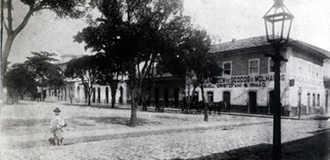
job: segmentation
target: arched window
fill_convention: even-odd
[[[121,85],[119,89],[120,93],[119,102],[121,104],[123,104],[123,87]]]
[[[315,106],[315,94],[313,94],[313,106]]]
[[[101,101],[101,90],[102,89],[98,88],[98,93],[97,102],[100,103]]]
[[[105,90],[106,103],[108,104],[109,102],[109,88],[107,86]]]
[[[80,87],[78,85],[77,90],[77,96],[79,102],[80,99]]]
[[[317,106],[320,106],[320,94],[317,94]]]

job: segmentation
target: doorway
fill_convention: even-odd
[[[269,112],[270,114],[273,113],[274,109],[274,103],[273,105],[274,102],[274,98],[273,100],[274,95],[274,91],[273,90],[269,92]]]
[[[257,93],[255,91],[251,91],[248,93],[249,97],[249,109],[250,113],[256,113],[257,111]]]
[[[164,104],[165,106],[163,107],[168,107],[169,105],[169,88],[164,88]]]
[[[174,104],[175,108],[178,108],[179,106],[179,88],[174,88]]]
[[[228,111],[229,113],[231,109],[230,108],[230,100],[231,96],[229,91],[225,91],[224,93],[223,91],[223,106],[224,110]]]
[[[105,90],[106,104],[110,103],[109,102],[109,88],[107,86]]]
[[[159,88],[155,88],[155,106],[158,107],[159,103]]]

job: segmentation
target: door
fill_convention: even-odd
[[[228,111],[229,113],[231,109],[230,108],[230,92],[229,91],[225,91],[224,93],[223,91],[223,106],[224,110]]]
[[[110,103],[109,102],[109,88],[107,86],[105,90],[106,104]]]
[[[155,91],[155,106],[157,106],[158,108],[159,104],[159,88],[156,88]]]
[[[249,92],[249,105],[250,113],[256,113],[257,111],[257,93],[253,91]]]
[[[179,88],[175,88],[174,91],[174,104],[175,108],[178,108],[179,106]]]
[[[168,107],[169,105],[169,88],[164,88],[164,101],[165,105],[164,103],[165,106],[163,107]]]
[[[268,102],[269,106],[269,113],[273,113],[274,109],[274,103],[273,105],[274,101],[273,99],[274,95],[274,91],[270,91],[269,94],[269,104]]]
[[[97,99],[97,103],[101,103],[101,89],[99,87],[97,92],[98,94]]]

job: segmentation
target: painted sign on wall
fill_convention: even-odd
[[[209,81],[204,84],[204,88],[230,88],[249,87],[266,87],[268,83],[274,81],[274,74],[264,74],[260,75],[254,75],[234,76],[229,76],[217,78],[212,80],[212,83]],[[281,74],[280,76],[280,80],[283,81],[285,80],[285,74]]]

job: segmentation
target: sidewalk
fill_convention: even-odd
[[[118,106],[114,109],[109,109],[86,106],[73,105],[42,102],[26,102],[25,104],[8,106],[2,109],[2,121],[5,123],[4,127],[8,126],[7,130],[2,131],[2,145],[11,148],[20,148],[45,146],[49,145],[48,140],[51,136],[49,129],[49,115],[53,115],[52,110],[56,107],[60,107],[62,111],[62,116],[67,117],[68,127],[64,128],[64,145],[86,142],[129,137],[136,137],[148,135],[154,135],[172,133],[186,132],[199,130],[218,129],[225,129],[233,127],[268,123],[271,124],[272,119],[267,119],[256,117],[250,117],[226,115],[209,115],[209,122],[203,122],[203,114],[184,114],[173,111],[166,113],[153,112],[151,107],[147,109],[152,112],[143,112],[139,111],[137,114],[139,123],[137,127],[130,127],[126,125],[129,120],[130,114],[130,109],[126,106]],[[34,124],[28,124],[29,121]],[[10,127],[13,125],[18,127]]]
[[[143,160],[148,159],[152,160],[161,159],[218,159],[225,156],[232,160],[243,155],[243,159],[250,155],[262,157],[268,155],[267,148],[272,142],[273,118],[231,115],[226,114],[209,116],[209,122],[203,122],[203,114],[193,114],[148,112],[137,111],[138,124],[135,128],[127,126],[130,116],[130,110],[126,108],[115,109],[41,102],[27,102],[17,105],[7,106],[1,109],[2,114],[1,145],[1,159],[43,159],[47,160],[58,159],[112,159]],[[318,128],[318,121],[282,119],[282,143],[294,142],[294,146],[283,148],[284,153],[291,156],[297,153],[309,152],[310,143],[320,141],[329,136],[321,134],[316,141],[313,137],[318,133],[329,130],[329,126],[322,128]],[[64,132],[64,144],[59,146],[51,146],[47,140],[52,136],[49,130],[49,123],[55,107],[59,107],[62,111],[61,116],[65,117],[68,124]],[[295,151],[291,149],[299,149],[305,145],[306,150]],[[316,150],[322,146],[314,145]],[[311,138],[308,142],[305,138]]]
[[[49,115],[53,115],[52,110],[56,107],[60,107],[62,111],[62,116],[67,117],[68,127],[64,128],[64,145],[68,145],[78,143],[130,137],[137,137],[149,135],[154,135],[185,132],[201,130],[218,129],[225,129],[242,126],[261,124],[267,124],[272,125],[272,115],[251,114],[222,112],[221,115],[209,115],[209,122],[203,122],[203,114],[183,114],[177,109],[166,109],[164,113],[154,112],[154,108],[149,107],[147,112],[138,111],[138,127],[130,127],[126,125],[128,123],[130,115],[130,106],[125,105],[121,106],[117,106],[113,109],[102,106],[81,106],[78,104],[71,105],[66,103],[33,102],[29,101],[19,105],[8,106],[2,109],[2,113],[7,113],[1,118],[4,118],[3,122],[7,122],[19,127],[13,128],[8,132],[2,131],[2,145],[12,148],[36,147],[49,145],[48,139],[52,136],[49,131]],[[310,116],[302,116],[300,120],[311,120]],[[33,125],[24,123],[32,120],[36,119]],[[282,117],[282,119],[296,119],[294,118]],[[18,118],[20,121],[14,121]],[[16,135],[12,133],[20,133]],[[25,115],[25,113],[31,113]]]

